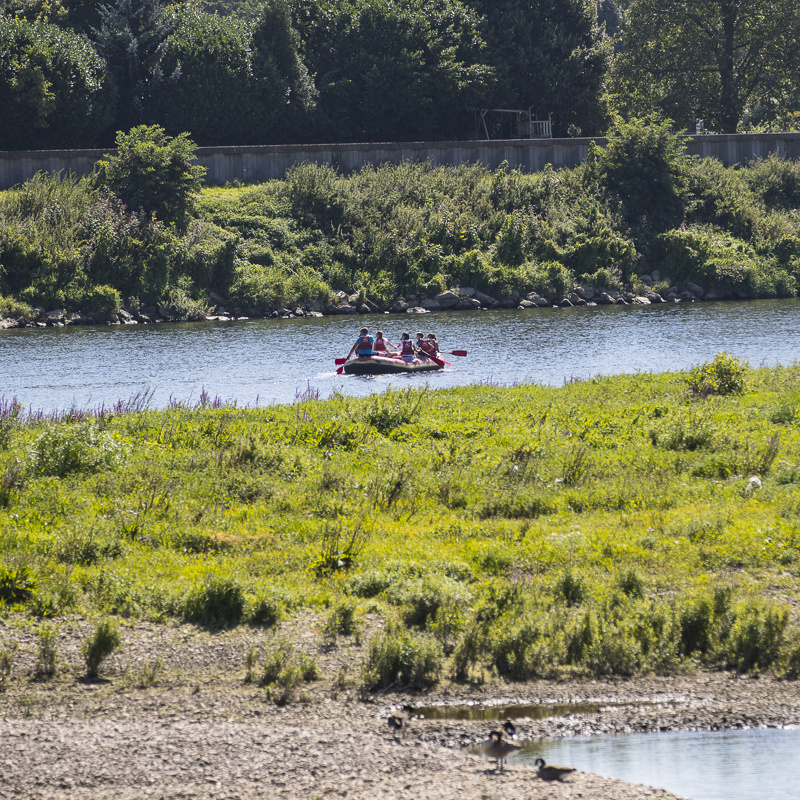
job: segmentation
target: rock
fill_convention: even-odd
[[[699,299],[702,299],[705,293],[704,289],[698,285],[690,282],[686,285],[686,289],[694,295]]]
[[[514,302],[518,302],[521,296],[518,290],[514,289],[511,293],[510,296],[510,300]]]
[[[337,299],[341,302],[347,301],[348,300],[348,296],[346,292],[339,290],[341,291],[336,292],[335,295]]]
[[[211,302],[215,304],[224,304],[226,300],[222,296],[215,291],[214,290],[210,290],[208,295]]]
[[[575,305],[579,303],[582,299],[577,293],[573,291],[568,296],[568,298],[573,305]]]
[[[400,298],[393,303],[390,310],[394,313],[405,313],[409,306],[404,299]]]
[[[63,309],[56,309],[45,313],[45,318],[47,322],[55,324],[59,322],[63,322],[65,317],[65,313]]]
[[[704,294],[704,300],[709,301],[713,301],[727,299],[725,294],[714,289],[710,289],[709,291]]]
[[[470,287],[460,287],[458,290],[458,294],[463,298],[472,298],[475,294],[475,289]]]
[[[8,329],[18,327],[17,321],[12,319],[6,318],[2,318],[4,319],[0,319],[0,329]]]
[[[653,281],[652,276],[648,274],[644,274],[640,276],[642,283],[643,283],[647,285],[652,285]]]
[[[465,298],[452,310],[477,310],[481,308],[481,304],[477,299],[473,298]]]
[[[635,296],[633,300],[633,304],[646,305],[652,304],[649,298],[644,296]]]
[[[538,309],[538,306],[531,300],[524,299],[518,304],[518,309],[523,310]]]
[[[476,290],[474,296],[482,305],[487,306],[492,306],[498,302],[496,299],[480,291]]]
[[[460,296],[450,291],[446,291],[436,295],[436,300],[441,308],[446,309],[456,306],[461,300]]]
[[[649,292],[645,295],[649,302],[654,304],[663,302],[661,295],[655,292]]]
[[[613,304],[614,300],[608,292],[604,291],[600,291],[594,298],[595,302],[600,305],[608,305]]]
[[[575,288],[575,290],[579,297],[587,301],[595,299],[595,291],[593,287],[589,286],[579,286]]]
[[[661,279],[659,270],[655,270],[651,271],[651,277],[653,282],[656,283],[660,281]]]
[[[689,291],[685,290],[679,293],[678,296],[682,302],[697,302],[699,298]]]
[[[557,304],[561,307],[572,307],[573,305],[569,299],[568,298],[564,298]]]
[[[362,304],[358,306],[358,314],[367,314],[372,313],[370,308],[366,304]],[[302,312],[297,316],[303,316]]]
[[[424,308],[420,306],[412,306],[406,310],[406,314],[426,314],[431,313]]]
[[[613,303],[617,305],[626,305],[629,303],[621,296],[617,296],[619,297],[614,298]]]
[[[421,304],[424,309],[431,311],[437,311],[441,309],[439,302],[434,298],[424,298]]]
[[[349,304],[341,304],[336,306],[336,314],[343,315],[352,315],[357,313],[357,309]]]
[[[117,312],[119,318],[121,322],[127,324],[133,320],[133,315],[126,310],[127,309],[122,308]]]

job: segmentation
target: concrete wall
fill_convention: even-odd
[[[467,163],[481,163],[493,169],[506,160],[511,166],[535,172],[550,164],[555,168],[575,166],[586,159],[592,138],[571,139],[345,144],[310,145],[285,145],[197,148],[197,161],[207,168],[207,181],[215,183],[235,180],[254,181],[281,178],[292,165],[307,162],[331,164],[343,172],[358,170],[365,164],[398,163],[405,161],[430,161],[435,165],[455,165]],[[790,158],[800,158],[800,133],[750,134],[687,136],[687,150],[690,154],[717,158],[725,165],[740,164],[775,152]],[[38,171],[71,171],[78,175],[88,174],[107,150],[67,150],[63,151],[0,151],[0,188],[6,188],[29,179]],[[605,144],[605,139],[596,138],[597,144]]]

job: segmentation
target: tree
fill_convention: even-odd
[[[179,72],[174,71],[169,77],[165,77],[162,66],[168,38],[174,27],[172,20],[166,17],[164,7],[160,0],[116,0],[115,6],[102,6],[100,11],[101,28],[93,31],[100,52],[106,59],[119,91],[118,125],[126,129],[138,123],[153,121],[150,106],[152,96],[165,82],[177,80]]]
[[[174,73],[180,68],[178,80],[163,84],[155,93],[151,107],[154,115],[171,135],[187,131],[199,145],[225,144],[232,145],[259,143],[254,115],[257,109],[252,60],[252,24],[240,19],[202,13],[192,6],[172,7],[168,13],[175,30],[169,37],[162,66],[165,72]]]
[[[541,119],[552,113],[554,132],[564,135],[571,128],[586,134],[598,133],[605,129],[608,120],[603,103],[603,85],[610,63],[612,47],[597,20],[597,3],[592,0],[469,0],[470,5],[486,17],[486,39],[489,46],[488,59],[497,71],[498,82],[490,103],[503,108],[525,108],[532,106]]]
[[[800,36],[800,17],[796,0],[633,0],[628,12],[628,22],[624,37],[624,50],[613,69],[612,92],[621,112],[635,115],[657,110],[693,129],[695,118],[703,118],[707,126],[723,132],[735,132],[745,116],[760,116],[767,121],[797,107],[797,41]]]
[[[31,23],[23,19],[0,17],[0,139],[0,149],[39,149],[90,146],[96,142],[112,120],[115,96],[104,62],[85,38],[46,22]]]
[[[259,9],[252,35],[254,88],[257,107],[254,120],[256,130],[260,131],[259,141],[270,142],[289,141],[299,134],[303,136],[301,129],[306,116],[314,107],[316,95],[313,82],[299,54],[300,40],[292,24],[290,9],[286,0],[265,0]]]
[[[98,162],[94,179],[98,186],[109,190],[132,210],[143,209],[150,217],[166,222],[173,222],[182,228],[192,207],[194,196],[199,192],[205,167],[192,164],[196,147],[185,132],[171,139],[160,126],[140,125],[127,133],[119,132],[116,137],[117,153]]]
[[[358,4],[340,0],[325,0],[315,5],[296,2],[294,9],[295,23],[302,36],[304,57],[316,79],[319,95],[318,135],[332,141],[365,141],[455,138],[471,133],[474,125],[471,109],[486,92],[494,73],[486,62],[479,15],[458,0],[364,0]]]

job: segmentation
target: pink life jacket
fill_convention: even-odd
[[[387,348],[384,340],[381,336],[381,338],[375,338],[373,345],[373,351],[387,352]]]
[[[401,355],[405,356],[408,355],[415,355],[414,347],[414,343],[410,339],[406,339],[401,341]]]

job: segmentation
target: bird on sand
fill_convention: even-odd
[[[409,705],[405,704],[398,710],[391,713],[387,720],[390,730],[397,732],[405,729],[410,721],[415,710]]]
[[[509,757],[517,754],[521,748],[520,744],[508,741],[503,739],[503,730],[494,730],[489,733],[489,738],[482,742],[481,747],[482,753],[488,758],[496,760],[496,766],[498,770],[502,771],[502,767],[503,761]],[[511,723],[505,723],[504,728],[508,732],[506,725]]]
[[[557,765],[547,765],[542,757],[535,759],[534,765],[538,768],[537,772],[538,776],[544,780],[550,781],[555,780],[561,780],[568,775],[575,771],[574,768]]]

